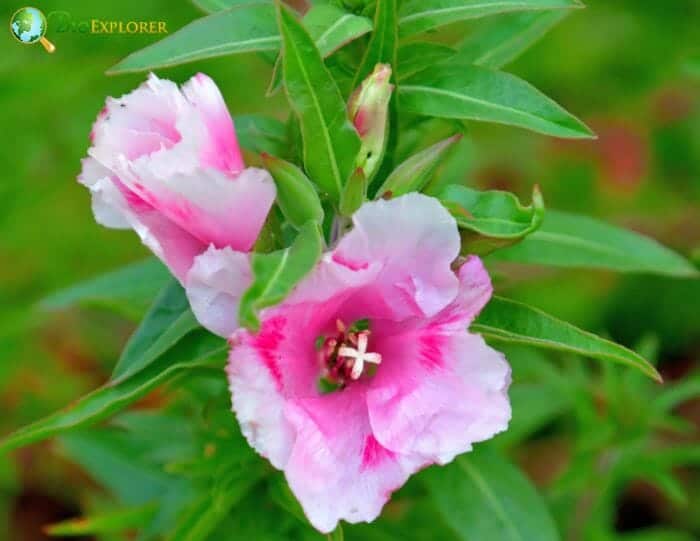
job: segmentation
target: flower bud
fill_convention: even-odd
[[[367,179],[370,180],[377,171],[384,153],[388,134],[387,125],[389,103],[394,86],[390,84],[391,68],[388,64],[378,64],[373,71],[361,84],[351,97],[348,106],[350,117],[361,139],[361,147],[355,166],[363,170]]]

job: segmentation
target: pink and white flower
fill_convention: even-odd
[[[179,89],[176,84],[151,74],[146,82],[134,91],[117,99],[109,97],[91,132],[91,145],[78,180],[92,192],[93,209],[96,220],[107,227],[134,229],[143,241],[171,270],[183,284],[195,258],[210,246],[246,252],[251,249],[262,227],[275,197],[274,182],[265,170],[245,167],[230,114],[216,85],[209,77],[199,73]]]
[[[467,332],[468,325],[492,296],[491,282],[479,258],[470,256],[455,272],[451,266],[459,254],[460,239],[455,221],[436,199],[414,193],[388,201],[365,203],[353,217],[354,227],[281,304],[262,310],[259,333],[239,329],[229,338],[232,346],[227,370],[234,409],[248,442],[284,474],[312,524],[324,533],[333,530],[340,519],[352,522],[375,520],[390,496],[414,472],[432,463],[444,464],[506,428],[511,415],[507,393],[511,371],[503,355],[487,346],[481,336]],[[220,286],[246,268],[246,261],[220,261]],[[232,310],[220,309],[217,317],[224,328]],[[213,269],[219,252],[210,252],[208,266]],[[220,308],[232,301],[229,294],[222,292]]]

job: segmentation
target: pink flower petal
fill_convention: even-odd
[[[193,258],[212,244],[218,248],[229,247],[238,251],[249,251],[257,238],[275,198],[275,184],[265,170],[244,167],[232,122],[222,97],[212,80],[200,73],[180,89],[173,83],[151,74],[146,82],[130,93],[117,99],[108,98],[105,108],[99,114],[91,134],[92,145],[78,181],[89,187],[93,196],[93,208],[97,221],[109,227],[133,227],[147,246],[171,267],[174,274],[183,282]]]
[[[227,246],[239,251],[249,251],[257,238],[275,198],[276,192],[274,182],[267,171],[255,168],[247,168],[234,179],[215,169],[196,169],[187,173],[174,171],[174,164],[156,160],[153,155],[149,159],[133,162],[125,169],[120,177],[133,192],[206,244],[210,243],[221,248]]]
[[[193,265],[187,275],[185,283],[186,291],[192,310],[200,323],[214,334],[228,338],[238,327],[238,311],[240,299],[251,283],[251,274],[248,254],[233,251],[231,248],[217,249],[210,245],[207,251],[196,257]]]
[[[490,281],[479,259],[473,256],[460,269],[460,290],[454,302],[434,317],[416,328],[407,328],[404,332],[384,333],[379,328],[375,334],[384,338],[375,346],[384,359],[381,369],[372,381],[368,397],[370,421],[376,437],[384,446],[397,452],[444,464],[452,460],[456,455],[470,450],[472,443],[487,439],[506,428],[511,414],[507,391],[510,381],[510,369],[503,355],[487,346],[481,337],[467,332],[466,328],[491,295]]]
[[[368,420],[363,390],[357,387],[319,397],[287,401],[284,415],[295,429],[296,437],[285,472],[290,487],[300,502],[310,522],[321,532],[332,532],[341,518],[351,523],[370,522],[377,518],[392,492],[405,483],[410,472],[405,470],[392,452],[381,446],[373,436]]]
[[[395,316],[423,315],[430,316],[442,309],[454,298],[458,288],[458,281],[449,266],[459,253],[460,240],[455,220],[436,199],[415,192],[389,201],[380,200],[364,204],[353,217],[354,228],[341,239],[333,253],[334,260],[355,269],[377,262],[382,263],[382,269],[369,295],[375,302],[391,309]],[[365,317],[376,316],[369,312]]]
[[[205,147],[201,156],[203,163],[211,167],[234,173],[238,173],[244,169],[244,164],[231,117],[219,90],[215,83],[206,75],[198,73],[183,86],[182,91],[185,96],[200,112],[207,126],[211,144]]]

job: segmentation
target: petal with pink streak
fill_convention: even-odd
[[[228,338],[238,327],[238,311],[240,299],[251,283],[251,275],[249,257],[246,253],[236,252],[229,248],[219,249],[210,246],[207,251],[196,257],[193,265],[187,275],[185,286],[187,295],[193,312],[200,323],[206,328],[217,335]]]
[[[100,204],[113,209],[119,209],[122,217],[139,236],[142,241],[158,257],[167,265],[180,282],[184,283],[186,275],[193,263],[195,257],[206,249],[206,245],[168,219],[155,209],[147,202],[140,199],[137,195],[130,191],[115,177],[101,179],[95,189],[99,189]]]
[[[205,169],[197,168],[190,172],[177,172],[175,164],[163,162],[151,155],[148,159],[140,159],[123,167],[124,174],[120,176],[128,188],[171,220],[206,244],[213,244],[220,248],[228,246],[238,251],[247,251],[251,249],[257,238],[275,198],[276,191],[274,183],[268,172],[262,169],[246,168],[234,179],[215,169]]]
[[[208,129],[210,144],[202,149],[201,156],[203,163],[220,170],[237,174],[245,168],[244,163],[237,139],[232,119],[221,94],[215,83],[206,75],[198,73],[185,84],[182,89],[183,93],[190,103],[195,106],[200,113]]]
[[[341,519],[351,523],[370,522],[377,518],[392,492],[404,484],[411,472],[404,469],[393,453],[384,447],[374,438],[369,424],[363,389],[357,385],[342,391],[319,397],[292,400],[287,402],[284,416],[294,428],[296,436],[289,460],[285,467],[285,474],[291,488],[301,504],[310,522],[319,530],[326,533],[332,531]]]
[[[444,464],[452,460],[456,455],[471,449],[471,444],[491,437],[506,428],[511,414],[507,391],[510,381],[510,368],[502,354],[488,347],[480,336],[467,332],[467,327],[489,299],[492,291],[490,280],[479,258],[471,256],[459,270],[460,291],[454,301],[436,316],[417,327],[406,327],[403,332],[387,332],[376,346],[383,356],[383,364],[372,382],[368,397],[369,414],[373,430],[382,444],[397,452]],[[381,328],[376,334],[382,337]]]
[[[353,217],[354,228],[342,238],[333,253],[334,261],[352,268],[361,268],[373,262],[381,262],[382,269],[369,296],[375,304],[391,308],[394,317],[423,316],[434,315],[452,301],[458,291],[458,281],[449,266],[459,253],[460,241],[455,220],[436,199],[418,193],[411,193],[389,201],[381,200],[364,204]],[[367,317],[385,317],[386,313],[376,314],[367,313]]]

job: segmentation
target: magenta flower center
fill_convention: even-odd
[[[326,390],[342,389],[350,382],[360,379],[363,375],[372,376],[376,367],[382,360],[381,354],[370,351],[370,339],[371,333],[367,326],[366,322],[357,322],[348,328],[340,319],[336,321],[337,334],[330,337],[319,336],[318,354],[321,371],[320,383],[327,386]]]

